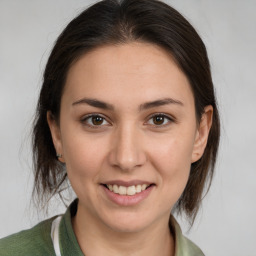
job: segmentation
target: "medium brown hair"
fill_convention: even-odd
[[[47,111],[51,112],[55,119],[59,120],[61,98],[67,74],[71,66],[85,53],[97,47],[105,45],[122,44],[134,41],[151,43],[160,46],[169,52],[189,80],[194,96],[197,121],[200,121],[205,106],[212,105],[213,109],[213,119],[206,149],[201,159],[191,165],[189,180],[183,193],[176,204],[175,209],[179,212],[183,212],[193,221],[199,209],[205,187],[209,188],[213,175],[220,135],[219,118],[211,75],[209,62],[205,46],[198,34],[188,21],[178,12],[168,5],[160,1],[154,0],[103,0],[91,6],[70,22],[58,38],[48,60],[45,70],[34,123],[33,138],[33,156],[35,176],[34,190],[41,202],[46,199],[60,192],[67,178],[65,166],[56,159],[56,154],[47,122]]]

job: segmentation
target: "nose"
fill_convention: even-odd
[[[142,137],[139,131],[135,128],[126,126],[116,130],[116,131],[113,135],[111,143],[111,149],[109,157],[111,165],[120,169],[124,171],[130,171],[145,164],[147,158],[146,153],[143,149],[143,144]]]

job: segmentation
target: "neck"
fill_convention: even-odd
[[[175,248],[173,237],[169,229],[168,221],[159,223],[154,223],[143,230],[135,232],[119,232],[110,228],[96,220],[79,207],[78,208],[77,213],[73,220],[73,228],[82,252],[87,256],[97,255],[102,256],[113,256],[117,255],[130,256],[159,256],[160,251],[162,256],[173,256]]]

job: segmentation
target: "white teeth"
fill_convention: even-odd
[[[111,185],[107,185],[108,189],[111,191],[113,191],[113,186]]]
[[[113,185],[113,191],[114,193],[118,193],[119,191],[118,186],[117,185]]]
[[[119,186],[119,194],[122,195],[126,195],[127,190],[126,187],[122,186]]]
[[[119,186],[115,184],[113,185],[107,185],[108,189],[113,192],[117,194],[124,195],[129,195],[129,196],[137,194],[135,193],[140,193],[146,189],[149,185],[147,184],[138,185],[134,186],[134,185],[127,187],[123,186]]]
[[[136,193],[136,191],[135,186],[131,186],[127,188],[127,195],[135,195]]]
[[[141,185],[137,185],[136,188],[136,192],[139,193],[143,190],[142,189]]]
[[[144,183],[141,188],[143,190],[145,190],[147,187],[146,183],[145,185]]]

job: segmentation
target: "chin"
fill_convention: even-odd
[[[105,224],[112,230],[116,232],[125,233],[132,233],[139,232],[145,229],[151,225],[154,221],[153,218],[149,218],[148,213],[146,214],[139,213],[135,212],[131,213],[119,214],[114,214],[109,218],[104,220]]]

